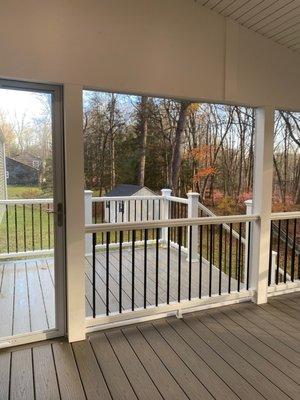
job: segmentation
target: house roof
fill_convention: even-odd
[[[31,169],[35,171],[39,171],[37,170],[39,169],[27,164],[15,159],[16,158],[8,157],[6,155],[6,160],[10,160],[14,162],[22,165],[26,167],[27,168]]]
[[[139,191],[140,189],[145,188],[152,192],[151,190],[144,186],[139,185],[125,184],[120,184],[116,186],[115,186],[111,191],[105,194],[106,197],[125,196],[129,196],[133,195]]]

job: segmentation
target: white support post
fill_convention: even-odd
[[[191,251],[191,261],[194,262],[198,261],[198,227],[196,226],[192,226],[192,239],[190,236],[190,228],[189,226],[187,227],[188,231],[188,259],[189,261],[190,249]],[[199,193],[193,192],[189,192],[188,194],[187,192],[188,202],[188,218],[197,218],[198,216],[198,211]]]
[[[244,262],[244,276],[243,278],[244,282],[245,287],[246,285],[247,278],[248,272],[248,256],[249,236],[249,226],[250,226],[249,222],[246,223],[245,242]],[[248,199],[250,200],[246,200],[244,203],[246,206],[246,215],[252,215],[253,213],[253,203],[252,199]]]
[[[172,191],[171,189],[163,188],[165,189],[161,189],[162,196],[161,207],[161,219],[165,220],[169,219],[169,215],[170,201],[166,198],[171,196]],[[162,243],[165,244],[167,243],[168,235],[168,228],[166,227],[167,228],[162,228],[162,233],[161,235]]]
[[[83,111],[82,104],[82,87],[78,85],[66,84],[64,87],[64,113],[65,135],[65,171],[66,193],[66,257],[67,263],[66,267],[67,287],[67,325],[68,341],[73,342],[85,339],[85,222],[84,199],[84,154],[82,116]]]
[[[255,147],[254,180],[253,213],[260,215],[260,219],[253,223],[253,231],[251,245],[250,274],[250,288],[255,290],[256,294],[254,301],[258,304],[262,304],[267,302],[268,277],[269,260],[270,238],[270,230],[272,197],[273,158],[274,115],[274,108],[269,106],[256,108],[256,124]]]
[[[85,197],[85,224],[91,224],[93,223],[92,218],[92,199],[93,191],[87,190],[86,189],[84,193]],[[92,255],[92,234],[89,234],[85,235],[85,254],[88,255]]]

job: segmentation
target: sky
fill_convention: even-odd
[[[21,119],[24,114],[28,122],[43,113],[43,106],[38,98],[37,94],[33,92],[15,90],[7,89],[0,89],[0,110],[8,121],[13,121],[16,116]]]

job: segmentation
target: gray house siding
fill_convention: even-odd
[[[39,172],[38,170],[20,162],[6,156],[7,185],[11,185],[28,186],[38,185],[39,181]]]

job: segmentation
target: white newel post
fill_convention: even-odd
[[[248,272],[248,256],[249,236],[249,226],[250,226],[249,222],[246,223],[245,242],[245,253],[244,258],[245,256],[244,265],[244,280],[246,286],[246,279]],[[252,215],[253,213],[253,203],[252,199],[248,199],[250,200],[246,200],[244,203],[246,206],[246,215]],[[251,238],[251,234],[250,232],[250,236]]]
[[[254,170],[253,214],[258,214],[261,218],[253,223],[253,232],[251,244],[250,272],[250,288],[256,291],[256,295],[254,301],[258,304],[267,303],[268,278],[270,239],[270,228],[272,200],[273,157],[274,118],[274,108],[269,106],[265,106],[256,109],[255,157]]]
[[[93,192],[89,190],[85,190],[85,223],[86,225],[94,223],[92,221],[92,198]],[[92,234],[88,234],[86,235],[85,236],[85,254],[87,255],[91,255],[92,253]]]
[[[196,226],[192,226],[192,238],[190,238],[190,228],[189,226],[187,227],[188,231],[188,261],[189,259],[189,255],[190,251],[189,249],[191,249],[191,254],[192,262],[199,261],[197,260],[198,254],[198,227]],[[199,193],[193,192],[189,192],[188,194],[187,192],[188,202],[188,218],[198,218],[198,211]]]
[[[163,188],[165,189],[161,189],[162,198],[161,207],[161,219],[165,220],[169,219],[169,213],[170,201],[166,198],[171,196],[172,191],[171,189]],[[162,228],[161,238],[163,243],[167,243],[168,233],[168,228],[166,227],[167,228]]]

